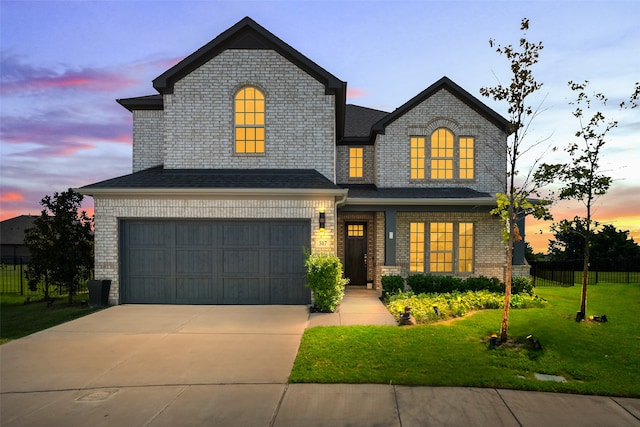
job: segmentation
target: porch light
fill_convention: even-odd
[[[324,208],[321,208],[319,212],[319,229],[322,231],[326,230],[325,229],[325,222],[326,224],[325,213]]]

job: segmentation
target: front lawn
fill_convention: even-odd
[[[524,338],[530,334],[542,344],[543,350],[530,349],[525,346],[488,348],[488,337],[499,330],[502,309],[483,310],[451,322],[404,327],[366,326],[336,327],[317,327],[306,330],[290,378],[291,383],[372,383],[414,385],[487,387],[640,397],[640,284],[600,284],[588,286],[588,315],[607,315],[608,323],[575,322],[575,315],[579,307],[580,287],[564,288],[537,288],[536,293],[549,302],[544,308],[512,309],[510,319],[510,337]],[[563,376],[568,382],[541,381],[534,378],[536,373]]]
[[[74,296],[74,305],[68,306],[66,295],[57,298],[52,305],[48,306],[47,302],[42,301],[42,296],[30,296],[27,304],[27,296],[21,296],[17,294],[6,294],[0,294],[0,344],[52,327],[91,313],[99,309],[91,308],[81,302],[88,301],[88,294],[84,293]]]

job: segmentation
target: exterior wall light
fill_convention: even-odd
[[[319,214],[319,229],[324,232],[325,228],[326,221],[324,208],[321,208]]]

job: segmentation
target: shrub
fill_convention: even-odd
[[[517,276],[512,278],[512,294],[520,294],[525,293],[532,296],[534,294],[534,290],[533,281],[528,277]]]
[[[398,320],[406,305],[412,308],[412,314],[418,323],[428,323],[463,316],[470,311],[502,308],[504,303],[504,295],[483,290],[477,291],[443,293],[439,294],[433,293],[417,295],[413,292],[400,292],[390,297],[386,307]],[[514,308],[544,307],[546,303],[545,299],[524,294],[512,295],[510,306]]]
[[[387,298],[387,297],[396,293],[404,290],[404,280],[402,276],[398,275],[389,275],[381,277],[382,289],[382,294],[383,298]]]
[[[318,311],[327,312],[334,312],[344,296],[344,289],[349,280],[342,277],[343,274],[342,265],[338,257],[334,255],[322,253],[314,253],[310,254],[306,251],[305,265],[307,272],[305,276],[306,281],[305,286],[312,290],[314,296],[315,306]]]
[[[482,276],[477,277],[470,277],[465,280],[465,290],[473,291],[486,290],[497,293],[504,293],[505,286],[497,277],[489,278]]]

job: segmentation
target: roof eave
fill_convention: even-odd
[[[230,197],[236,196],[243,197],[266,197],[285,196],[289,197],[298,196],[307,196],[312,197],[321,196],[325,197],[332,196],[346,196],[348,189],[320,189],[298,188],[183,188],[88,188],[82,187],[73,190],[81,194],[93,197],[99,196],[122,197],[197,197],[221,197],[219,196]]]
[[[492,197],[464,198],[354,198],[348,197],[345,205],[381,205],[388,206],[393,205],[416,206],[440,206],[444,205],[453,206],[496,206],[496,199]]]

